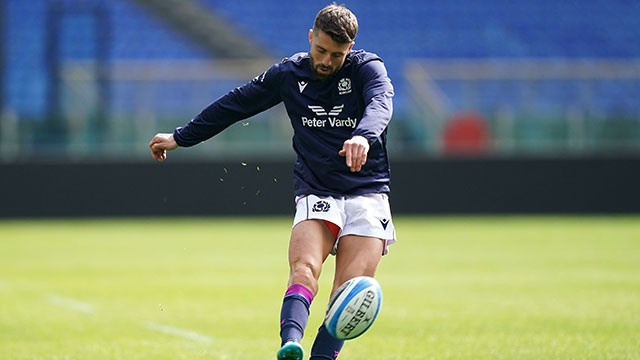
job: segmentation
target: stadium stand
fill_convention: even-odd
[[[356,47],[376,51],[384,58],[397,90],[396,112],[402,119],[413,111],[409,85],[406,80],[406,60],[414,58],[449,59],[640,59],[640,3],[626,0],[602,1],[564,1],[544,0],[533,2],[454,0],[444,2],[361,0],[346,3],[359,16],[360,26]],[[62,60],[94,60],[97,46],[105,46],[108,63],[125,60],[155,61],[160,60],[211,60],[212,55],[183,33],[176,32],[166,20],[140,5],[141,1],[119,0],[7,0],[2,3],[4,18],[4,105],[17,113],[21,121],[38,121],[48,116],[50,74],[47,42],[52,9],[66,9],[60,23],[61,30],[57,39]],[[231,24],[237,33],[250,38],[277,58],[308,48],[306,34],[316,13],[327,1],[283,2],[276,0],[226,1],[217,0],[190,0]],[[601,81],[591,87],[588,108],[595,113],[635,115],[640,109],[640,85],[637,79],[628,81],[617,79]],[[573,79],[543,79],[537,83],[535,106],[541,114],[552,113],[567,104],[581,104],[583,97]],[[477,84],[479,90],[471,103],[479,111],[494,112],[505,104],[522,104],[522,96],[509,82],[484,80]],[[175,106],[175,112],[192,112],[181,109],[188,84],[178,82],[158,88],[154,98],[161,108]],[[436,82],[455,109],[466,110],[470,103],[466,89],[460,81],[441,79]],[[96,19],[86,9],[103,7],[108,25],[107,43],[96,45]],[[129,95],[136,90],[124,84],[112,83],[113,104],[121,108],[135,105]],[[640,127],[626,120],[635,132]]]
[[[61,55],[66,59],[78,59],[91,60],[94,55],[89,47],[95,46],[95,40],[92,35],[94,19],[85,12],[77,11],[95,6],[105,6],[108,11],[108,20],[111,24],[109,37],[108,52],[110,59],[169,59],[206,58],[206,53],[175,33],[159,19],[127,0],[115,0],[107,2],[98,0],[72,1],[35,0],[27,2],[16,0],[7,0],[5,4],[5,16],[7,20],[5,50],[7,73],[7,96],[6,103],[20,114],[29,118],[39,118],[46,116],[47,66],[47,20],[53,6],[67,10],[61,22],[62,31],[58,40],[62,48]]]

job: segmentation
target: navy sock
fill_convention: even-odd
[[[301,341],[308,321],[310,304],[313,299],[313,294],[305,287],[301,285],[292,285],[287,291],[282,305],[280,319],[280,327],[281,345],[284,345],[286,342],[294,340]]]
[[[330,335],[323,324],[319,329],[318,333],[315,339],[313,346],[311,350],[311,355],[310,360],[335,360],[338,356],[338,355],[344,344],[344,340],[340,340],[335,338]]]

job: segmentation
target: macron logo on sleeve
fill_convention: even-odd
[[[300,93],[302,93],[308,84],[308,82],[302,81],[298,81],[298,84]]]

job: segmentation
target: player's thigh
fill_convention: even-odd
[[[335,241],[334,236],[325,224],[323,220],[313,219],[298,222],[293,228],[289,245],[289,263],[292,277],[297,272],[303,272],[308,269],[313,273],[313,277],[317,280],[320,275],[322,265],[332,249]]]
[[[353,235],[346,235],[340,238],[336,256],[336,268],[332,293],[343,283],[352,278],[359,276],[367,276],[374,277],[380,262],[384,248],[384,241],[378,238]]]

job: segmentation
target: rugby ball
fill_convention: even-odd
[[[380,285],[374,278],[366,276],[360,276],[347,281],[338,288],[329,301],[325,318],[324,323],[327,330],[334,338],[345,340],[353,339],[361,335],[372,325],[378,314],[382,304],[382,291]]]

